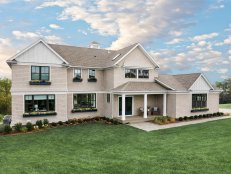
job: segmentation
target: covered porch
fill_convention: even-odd
[[[121,94],[113,94],[114,108],[113,114],[115,118],[124,122],[125,120],[131,122],[136,122],[140,121],[140,122],[144,121],[148,121],[154,118],[154,116],[161,115],[167,116],[166,115],[166,110],[167,104],[166,97],[167,93],[145,93],[141,94],[135,93],[123,93]]]

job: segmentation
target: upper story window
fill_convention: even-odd
[[[110,94],[108,92],[107,97],[107,103],[110,103],[111,98],[110,100]]]
[[[207,94],[192,94],[192,109],[196,109],[205,108],[207,107]]]
[[[138,72],[138,77],[141,78],[149,78],[149,70],[141,69],[139,69]]]
[[[74,69],[74,77],[77,78],[81,79],[82,74],[81,73],[81,69],[77,68],[79,69]]]
[[[95,69],[89,69],[89,78],[91,79],[92,78],[96,78],[96,73]]]
[[[149,78],[149,70],[145,69],[125,69],[125,78]]]
[[[137,69],[125,69],[125,78],[137,78]]]
[[[50,77],[50,67],[46,66],[32,66],[31,69],[31,80],[36,80],[45,81],[49,81]]]

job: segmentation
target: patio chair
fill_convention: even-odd
[[[160,109],[157,107],[153,107],[151,110],[151,115],[160,115]]]

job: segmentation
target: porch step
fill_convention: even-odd
[[[118,121],[119,121],[119,122],[124,124],[135,123],[147,122],[148,121],[153,120],[154,116],[150,116],[147,118],[146,119],[140,116],[132,116],[130,117],[126,117],[126,120],[122,120],[121,117],[113,118]]]

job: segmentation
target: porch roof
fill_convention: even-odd
[[[157,91],[160,92],[158,91],[164,92],[168,90],[172,90],[159,84],[155,82],[127,82],[113,89],[113,91],[118,92],[118,91],[120,92],[124,91],[137,92],[153,92]]]

